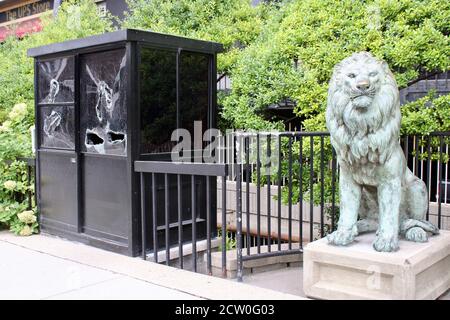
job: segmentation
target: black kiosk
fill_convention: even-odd
[[[177,143],[171,140],[172,131],[178,128],[187,129],[194,136],[194,121],[201,121],[202,132],[216,126],[216,54],[223,50],[221,44],[150,32],[128,29],[30,49],[28,55],[35,58],[35,93],[37,157],[37,192],[41,229],[45,232],[132,256],[140,254],[141,242],[139,175],[134,172],[134,160],[171,161],[171,149]],[[215,209],[215,188],[210,195],[206,195],[203,180],[199,177],[196,182],[197,197],[212,196],[212,204]],[[164,238],[164,213],[162,207],[157,214],[158,237]],[[200,238],[205,228],[203,208],[198,208],[198,229]],[[190,206],[187,202],[182,208],[187,221],[192,214]],[[190,194],[190,180],[183,182],[183,193]],[[170,177],[170,187],[176,192],[176,177]],[[177,208],[172,205],[170,216],[176,221]],[[189,234],[191,224],[185,223],[185,234]],[[146,229],[151,230],[153,221],[147,220]],[[158,188],[157,197],[164,197],[163,190]],[[214,218],[210,229],[216,230]],[[153,247],[150,238],[147,247]],[[151,196],[144,201],[152,201]]]

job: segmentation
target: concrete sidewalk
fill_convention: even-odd
[[[18,237],[3,230],[0,234],[0,271],[2,275],[0,282],[0,299],[157,299],[161,300],[222,299],[236,300],[241,299],[301,299],[300,297],[262,288],[257,288],[236,282],[195,273],[144,261],[138,258],[132,258],[57,238],[43,235],[35,235],[28,237]]]
[[[2,275],[0,282],[0,299],[199,299],[198,297],[175,290],[166,288],[127,276],[85,265],[32,250],[16,245],[0,241],[0,271]]]

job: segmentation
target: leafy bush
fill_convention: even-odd
[[[238,58],[241,48],[248,46],[260,33],[267,18],[272,13],[269,9],[274,6],[268,5],[252,6],[248,0],[164,0],[157,1],[136,0],[128,0],[130,12],[124,22],[122,27],[143,29],[200,39],[219,42],[224,45],[227,52],[218,56],[218,71],[223,72],[230,71]]]
[[[6,120],[0,127],[0,223],[8,227],[12,230],[19,234],[27,235],[36,231],[37,225],[36,220],[29,223],[25,223],[30,219],[24,220],[19,218],[18,214],[22,214],[27,207],[26,196],[28,192],[34,192],[33,187],[27,184],[27,177],[26,164],[20,161],[16,161],[16,158],[26,156],[31,153],[30,136],[30,128],[33,124],[33,118],[29,116],[32,111],[28,109],[26,104],[17,104],[9,113]],[[34,218],[37,217],[33,214]]]
[[[355,52],[366,50],[388,63],[400,87],[405,87],[426,71],[436,72],[450,70],[449,34],[450,6],[449,1],[431,0],[418,1],[412,0],[365,0],[303,0],[277,1],[270,5],[265,2],[255,7],[249,6],[250,1],[241,0],[219,1],[210,0],[156,1],[131,0],[132,13],[125,25],[225,43],[226,53],[219,55],[219,70],[227,72],[231,77],[233,87],[231,93],[219,95],[219,103],[222,107],[222,122],[235,129],[253,129],[257,130],[284,129],[282,123],[275,123],[264,118],[262,111],[269,105],[289,97],[296,102],[295,113],[301,118],[305,131],[326,131],[324,112],[325,114],[328,84],[334,64]],[[403,133],[428,133],[435,130],[450,130],[448,113],[450,109],[449,97],[431,96],[403,106]],[[319,140],[314,138],[314,194],[319,194],[320,187],[319,170]],[[331,173],[328,166],[324,172],[325,194],[325,204],[331,200]],[[325,162],[329,163],[332,153],[329,139],[324,139]],[[309,172],[305,171],[303,176],[305,200],[309,197]],[[299,177],[297,167],[294,171],[294,190],[298,190]],[[303,154],[309,155],[310,141],[305,139],[303,145]],[[293,145],[294,159],[300,154],[298,144]],[[287,177],[287,164],[284,160],[282,164],[282,175]],[[284,141],[281,155],[286,159],[288,150]],[[307,169],[310,163],[306,155],[303,166]],[[287,202],[287,193],[284,189],[283,197]],[[298,194],[294,194],[292,199],[298,199]],[[314,197],[316,205],[319,198]]]
[[[445,71],[450,69],[448,32],[450,27],[444,22],[450,19],[450,5],[441,1],[363,1],[299,0],[285,2],[268,22],[258,38],[244,50],[230,74],[233,81],[233,91],[220,102],[224,105],[222,116],[237,128],[258,129],[277,124],[269,124],[259,113],[269,105],[288,97],[296,101],[295,114],[302,119],[305,131],[326,131],[325,114],[328,83],[334,65],[354,52],[369,51],[379,58],[387,61],[401,89],[425,71]],[[428,133],[435,130],[450,130],[448,115],[450,110],[449,95],[440,98],[430,95],[425,98],[402,107],[403,120],[402,133]],[[318,139],[314,139],[313,184],[314,203],[318,205],[321,184],[319,159],[320,147]],[[310,139],[303,139],[303,180],[304,200],[309,199],[311,192],[309,185],[309,167],[311,163],[309,157]],[[325,204],[331,203],[331,172],[328,165],[324,173],[325,195]],[[298,168],[294,167],[293,187],[293,200],[297,203],[299,182]],[[329,163],[332,153],[329,139],[325,139],[325,164]],[[287,162],[282,162],[282,177],[288,177]],[[298,145],[293,147],[294,159],[298,159],[299,150]],[[282,157],[287,158],[288,148],[283,144]],[[289,193],[283,188],[283,199],[287,203]]]
[[[112,30],[111,17],[100,18],[96,7],[91,0],[70,0],[63,3],[55,20],[49,12],[43,18],[43,31],[27,36],[20,40],[14,37],[10,37],[0,45],[0,185],[0,225],[8,227],[17,234],[28,235],[36,231],[38,223],[34,221],[35,213],[24,210],[27,206],[25,199],[26,193],[30,191],[34,192],[33,187],[26,184],[26,167],[25,163],[17,161],[17,158],[31,156],[31,141],[30,128],[34,122],[34,99],[33,80],[34,76],[33,59],[27,56],[27,49],[51,43],[84,37]]]
[[[330,0],[298,0],[285,2],[266,24],[258,38],[249,47],[244,50],[231,73],[233,88],[231,94],[222,101],[224,108],[223,116],[239,128],[249,128],[258,127],[252,117],[247,120],[247,109],[253,113],[263,110],[269,105],[287,97],[297,102],[295,113],[304,120],[303,124],[306,131],[318,131],[325,130],[325,122],[324,115],[328,85],[333,66],[338,62],[352,53],[365,50],[386,61],[392,70],[400,87],[404,87],[425,71],[447,71],[450,67],[449,24],[444,22],[450,20],[450,3],[436,0],[418,1],[409,0],[393,1],[363,1],[345,0],[337,2]],[[404,109],[403,117],[408,118],[408,109]],[[433,118],[427,123],[432,126]]]

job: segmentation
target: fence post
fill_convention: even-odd
[[[242,282],[243,272],[242,249],[242,188],[241,165],[238,163],[236,166],[237,183],[236,194],[237,201],[236,202],[236,214],[237,232],[236,236],[237,248],[237,278],[238,282]],[[239,161],[239,159],[236,160]]]

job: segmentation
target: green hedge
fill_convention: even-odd
[[[365,50],[386,61],[394,73],[399,86],[404,87],[425,71],[444,71],[450,69],[450,51],[448,38],[450,14],[450,3],[445,1],[366,1],[344,0],[338,2],[329,0],[303,0],[286,2],[273,16],[257,40],[245,49],[232,72],[233,88],[232,94],[224,99],[224,116],[238,127],[255,127],[254,119],[247,120],[245,109],[250,109],[252,113],[258,112],[270,104],[289,97],[297,102],[295,113],[304,119],[305,129],[309,131],[325,130],[324,115],[328,85],[333,66],[338,62],[352,53]],[[409,110],[406,106],[403,110],[404,124],[410,125],[413,120],[409,118]],[[450,111],[449,96],[440,99]],[[450,126],[446,123],[440,122],[439,130],[449,130]],[[432,117],[427,125],[434,128],[436,118]],[[293,60],[298,60],[298,69],[293,67]]]
[[[0,44],[0,197],[0,226],[7,227],[18,234],[28,235],[36,231],[35,211],[30,212],[25,210],[27,206],[25,196],[28,191],[34,191],[32,186],[26,185],[26,167],[24,163],[16,161],[17,157],[31,156],[31,139],[30,128],[34,122],[34,99],[33,80],[34,76],[33,59],[27,56],[27,49],[55,42],[59,42],[101,33],[112,30],[111,17],[101,19],[98,15],[96,7],[91,0],[85,0],[77,1],[73,0],[63,2],[57,18],[53,19],[50,12],[43,19],[43,30],[20,40],[14,37],[9,37],[4,43]]]

